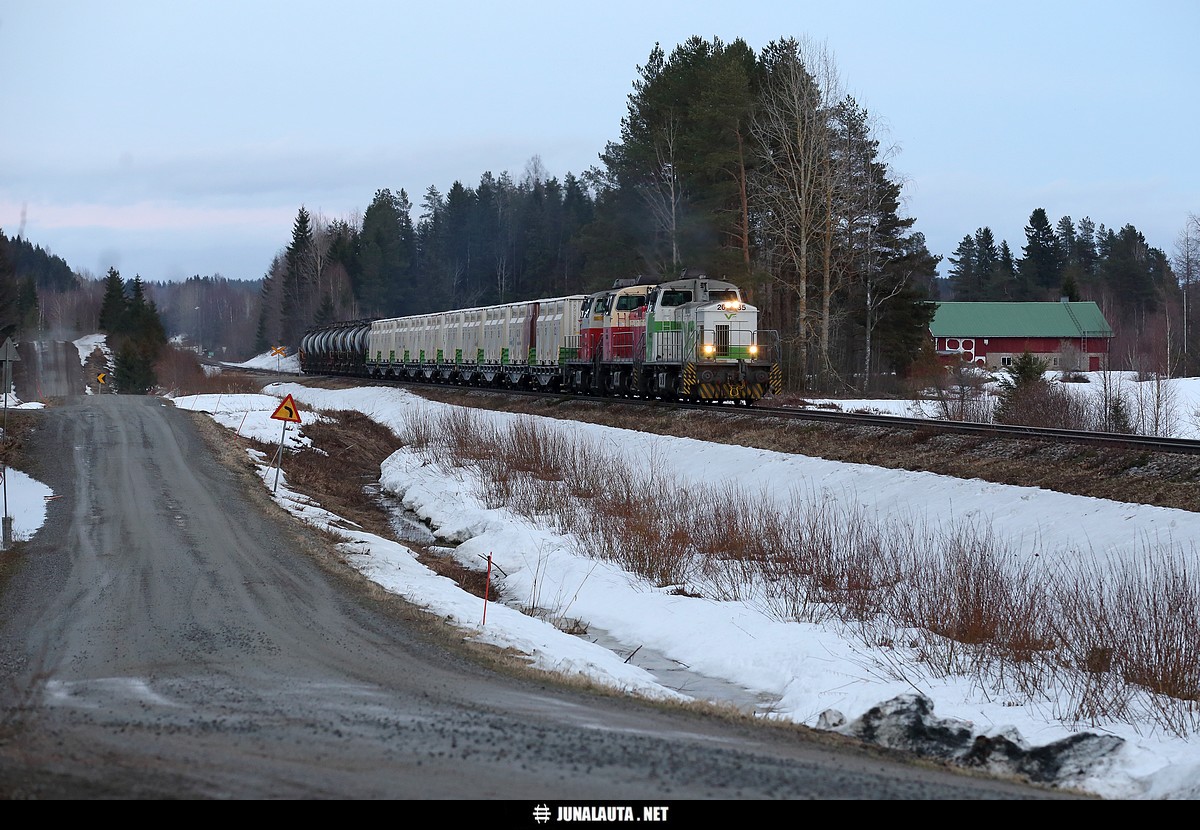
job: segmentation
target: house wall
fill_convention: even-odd
[[[1108,338],[1066,338],[962,337],[935,337],[935,347],[940,357],[946,362],[957,360],[966,360],[993,371],[997,371],[1007,367],[1026,351],[1045,362],[1050,370],[1074,368],[1084,371],[1098,371],[1107,367]],[[1062,352],[1069,345],[1080,354],[1081,366],[1067,367],[1062,365]]]

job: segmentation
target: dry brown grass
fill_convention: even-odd
[[[755,599],[784,619],[839,625],[869,646],[890,649],[889,669],[904,680],[913,660],[934,676],[964,676],[1010,698],[1032,700],[1065,695],[1064,719],[1093,722],[1109,719],[1147,720],[1183,736],[1200,730],[1200,581],[1188,560],[1160,547],[1145,553],[1156,566],[1054,569],[1043,564],[1049,557],[1018,556],[989,528],[980,524],[933,531],[902,520],[878,521],[858,508],[799,493],[785,504],[769,494],[745,494],[724,486],[685,485],[669,474],[668,459],[647,458],[637,469],[619,463],[616,454],[531,419],[517,419],[506,429],[459,410],[445,416],[424,415],[412,423],[413,446],[421,445],[428,461],[476,471],[480,498],[571,534],[581,554],[611,561],[661,587],[716,600]]]
[[[326,410],[321,412],[322,419],[304,426],[304,434],[312,444],[311,448],[287,453],[282,461],[289,487],[318,501],[322,508],[381,538],[396,539],[385,509],[376,494],[382,461],[402,446],[400,440],[391,429],[354,410]],[[482,598],[487,587],[489,600],[501,599],[494,585],[488,585],[485,573],[466,567],[451,557],[422,548],[415,548],[414,553],[422,563],[438,574],[454,580],[464,590]],[[259,450],[269,455],[276,450],[259,444]],[[341,541],[339,537],[329,537],[331,545]]]
[[[947,475],[1200,512],[1200,455],[1149,454],[1142,451],[1100,450],[1086,446],[1004,438],[988,439],[967,435],[917,433],[907,430],[890,431],[798,421],[783,422],[755,415],[753,408],[684,412],[584,399],[515,399],[492,392],[432,386],[413,390],[430,399],[478,409],[492,409],[587,422],[665,435],[734,443],[743,446],[895,469],[920,470]]]

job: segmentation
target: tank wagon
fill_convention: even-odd
[[[670,281],[618,280],[606,291],[401,317],[339,323],[313,328],[302,337],[299,354],[302,372],[478,386],[541,389],[606,396],[636,396],[705,401],[753,402],[782,389],[776,332],[759,330],[757,309],[746,303],[736,285],[695,272]]]

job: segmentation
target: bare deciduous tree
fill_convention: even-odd
[[[1190,320],[1190,311],[1192,287],[1200,275],[1200,216],[1194,213],[1189,216],[1184,228],[1177,237],[1172,265],[1182,289],[1183,311],[1182,315],[1184,372],[1192,372],[1192,359],[1189,348]]]
[[[678,120],[672,115],[660,126],[653,129],[653,142],[656,164],[648,180],[638,186],[637,192],[650,211],[658,226],[670,241],[671,261],[668,273],[677,272],[681,263],[678,238],[680,209],[683,201],[683,187],[678,172],[676,157],[678,141]]]
[[[832,228],[826,220],[832,185],[829,119],[833,102],[840,98],[837,75],[829,51],[806,40],[786,39],[769,44],[763,55],[767,80],[752,129],[761,155],[755,194],[759,207],[765,244],[778,253],[774,281],[792,293],[795,299],[798,358],[802,388],[808,388],[809,347],[816,327],[827,337],[828,314],[813,314],[809,309],[810,270]],[[832,295],[832,256],[823,257],[823,284],[825,296]],[[824,342],[827,356],[827,340],[818,340],[818,349]]]

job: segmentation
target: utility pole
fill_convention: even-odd
[[[11,338],[7,338],[0,350],[0,361],[3,365],[3,426],[0,430],[0,435],[7,436],[7,412],[9,391],[12,385],[12,363],[20,360],[16,347]],[[7,497],[7,484],[6,465],[0,462],[0,480],[3,490],[3,515],[0,521],[0,550],[8,550],[12,543],[12,517],[8,514]]]

